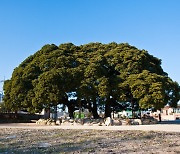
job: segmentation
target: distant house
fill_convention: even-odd
[[[173,120],[180,119],[180,105],[178,105],[177,108],[173,108],[169,106],[165,106],[161,111],[161,116],[162,120]]]

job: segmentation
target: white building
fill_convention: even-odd
[[[2,92],[0,92],[0,102],[1,104],[3,100],[3,96],[4,96]]]

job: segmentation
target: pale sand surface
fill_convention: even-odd
[[[3,128],[11,128],[28,129],[80,129],[103,130],[134,130],[151,131],[157,131],[174,132],[180,132],[180,124],[163,124],[145,125],[140,125],[122,126],[94,126],[76,125],[64,125],[50,126],[46,126],[38,125],[34,123],[9,123],[7,124],[0,124],[0,129]]]
[[[86,126],[78,125],[74,126],[72,125],[68,126],[63,125],[59,126],[40,126],[33,123],[13,123],[9,124],[0,124],[0,154],[17,154],[21,153],[34,154],[47,154],[51,153],[55,154],[64,153],[68,153],[77,154],[81,153],[90,154],[120,154],[118,153],[127,154],[180,154],[180,125],[176,124],[164,124],[148,125],[126,126]]]

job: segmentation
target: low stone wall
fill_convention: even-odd
[[[43,125],[78,125],[95,126],[112,126],[129,125],[143,125],[156,124],[157,122],[157,120],[152,118],[144,119],[112,119],[109,117],[105,119],[92,119],[88,118],[82,119],[59,119],[56,121],[55,121],[51,119],[41,119],[36,122],[36,124]]]

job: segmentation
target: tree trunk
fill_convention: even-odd
[[[69,105],[67,106],[68,108],[69,117],[73,119],[74,118],[74,114],[75,108],[73,106]]]
[[[17,119],[18,118],[18,114],[16,109],[14,118]]]
[[[67,106],[69,115],[69,117],[73,119],[74,117],[75,106],[70,102],[68,101],[68,97],[63,97],[62,100],[63,104]]]
[[[160,113],[158,114],[159,122],[161,122],[161,110],[160,108]]]
[[[131,102],[132,112],[132,117],[134,120],[135,116],[134,105],[134,101],[132,96],[131,98]]]
[[[44,118],[46,119],[49,119],[50,117],[50,108],[46,109],[45,110]]]
[[[54,119],[56,122],[57,118],[57,106],[58,105],[54,106]]]
[[[113,113],[113,120],[114,118],[114,106],[112,111]]]
[[[105,107],[105,119],[107,117],[111,117],[111,111],[112,113],[111,107],[111,103],[110,98],[108,99],[107,100]]]
[[[94,119],[98,119],[99,117],[98,113],[97,112],[97,107],[96,100],[93,101],[93,106],[92,111],[93,117]]]

